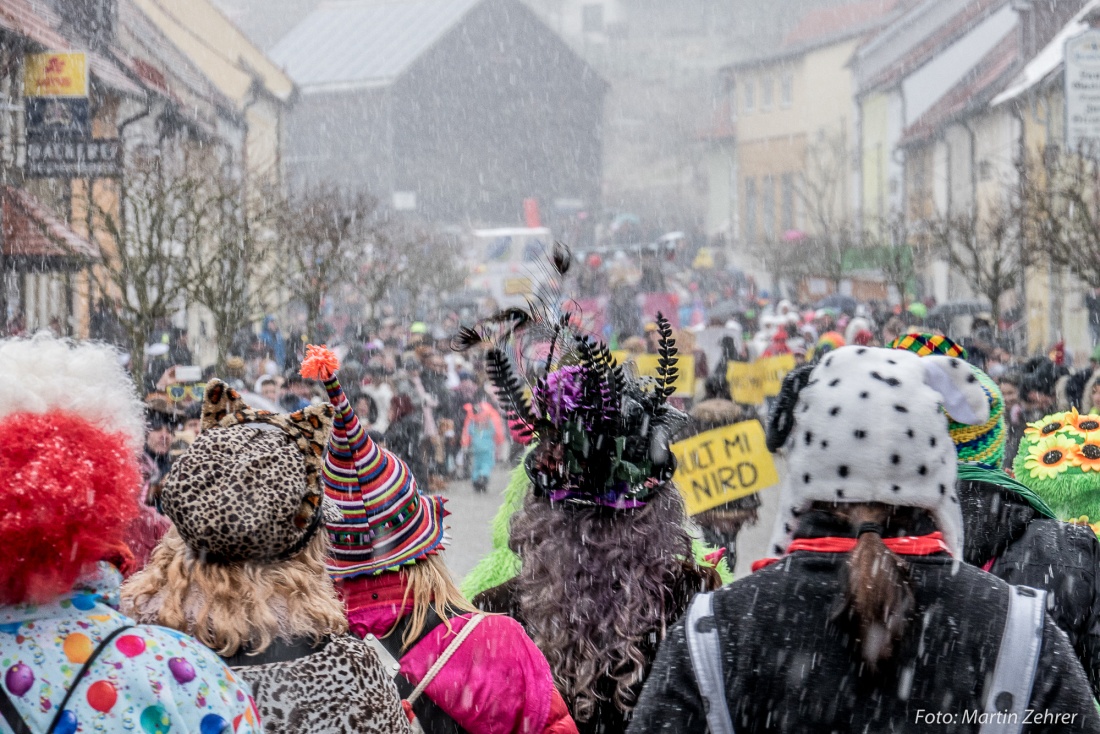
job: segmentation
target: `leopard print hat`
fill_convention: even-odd
[[[319,404],[291,414],[278,414],[250,409],[236,391],[217,379],[207,385],[202,414],[202,432],[172,467],[160,495],[162,507],[190,548],[209,562],[274,561],[292,557],[303,549],[324,522],[324,492],[321,478],[324,450],[332,429],[333,406]]]

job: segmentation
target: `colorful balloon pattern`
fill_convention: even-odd
[[[239,680],[212,651],[185,635],[163,628],[143,626],[124,631],[102,650],[68,702],[54,730],[57,734],[74,734],[85,731],[136,731],[146,734],[177,734],[188,731],[203,734],[259,734],[262,730],[245,682]],[[51,604],[0,608],[0,683],[33,731],[46,730],[72,681],[100,644],[115,629],[133,623],[103,602],[117,599],[118,578],[116,573]]]

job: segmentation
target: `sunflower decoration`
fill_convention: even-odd
[[[1079,444],[1070,437],[1055,433],[1044,437],[1030,447],[1024,466],[1034,477],[1041,479],[1053,479],[1073,466],[1079,450]]]
[[[1072,460],[1073,464],[1084,472],[1100,472],[1100,435],[1088,437],[1085,443],[1079,445],[1078,449]]]
[[[1031,424],[1022,439],[1013,467],[1017,480],[1028,487],[1052,509],[1059,519],[1100,528],[1100,416],[1083,415],[1074,410],[1064,413],[1053,414]]]
[[[1046,416],[1041,420],[1027,424],[1024,433],[1025,437],[1030,437],[1034,439],[1046,437],[1054,434],[1066,428],[1069,414],[1058,414]]]
[[[1070,412],[1065,414],[1066,420],[1066,427],[1070,428],[1079,433],[1083,434],[1087,437],[1091,434],[1097,434],[1100,441],[1100,416],[1088,414],[1082,415],[1074,407]]]

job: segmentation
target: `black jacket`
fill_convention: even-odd
[[[618,683],[611,675],[603,675],[596,683],[595,687],[602,700],[596,707],[593,716],[586,721],[576,721],[579,734],[625,734],[632,714],[621,711],[612,700]],[[503,584],[485,591],[474,598],[472,603],[484,612],[506,614],[526,628],[526,621],[518,602],[518,593],[514,579]],[[675,610],[674,618],[679,618],[699,589],[714,588],[719,585],[716,575],[704,574],[691,567],[686,567],[672,591],[671,608]],[[656,657],[658,649],[659,633],[655,629],[639,647],[648,667]],[[632,688],[632,695],[637,696],[643,687],[641,681]]]
[[[962,723],[965,711],[982,711],[984,682],[995,664],[1006,617],[1008,584],[963,563],[954,572],[952,559],[944,555],[907,557],[916,606],[908,632],[893,657],[894,664],[874,673],[864,666],[828,617],[842,593],[839,575],[847,554],[800,551],[715,593],[714,606],[720,640],[727,701],[735,730],[740,733],[779,732],[978,732],[979,723]],[[705,713],[692,670],[682,619],[663,642],[635,712],[630,732],[707,732]],[[1042,650],[1029,708],[1042,712],[1077,714],[1071,727],[1061,724],[1024,727],[1027,732],[1100,732],[1100,720],[1084,675],[1063,632],[1048,618],[1044,626]],[[941,713],[960,716],[958,722],[934,724],[926,716]]]
[[[1100,698],[1100,555],[1100,544],[1091,529],[1046,518],[1033,509],[1024,499],[1015,493],[984,482],[959,482],[958,492],[964,517],[965,561],[972,565],[982,567],[991,559],[995,560],[989,572],[1009,583],[1049,591],[1048,614],[1067,634],[1088,676],[1094,695]]]

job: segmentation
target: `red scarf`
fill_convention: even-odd
[[[899,555],[925,556],[948,551],[941,532],[937,531],[930,534],[921,536],[907,536],[883,538],[882,540],[887,549]],[[805,551],[829,553],[847,553],[855,548],[858,539],[850,537],[797,538],[788,546],[787,555],[796,551]],[[752,564],[752,572],[757,571],[781,560],[781,558],[761,558]]]

